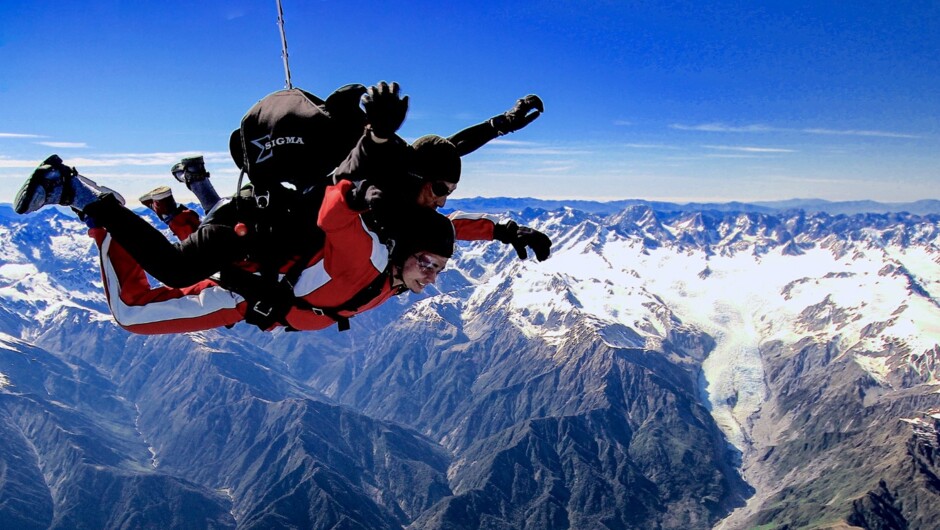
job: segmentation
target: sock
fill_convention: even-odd
[[[93,189],[79,178],[71,178],[71,184],[73,193],[72,206],[79,210],[83,210],[90,204],[98,200],[100,197],[96,190]]]
[[[199,201],[205,213],[208,212],[220,201],[220,197],[211,183],[207,178],[188,183],[187,187],[192,191]]]

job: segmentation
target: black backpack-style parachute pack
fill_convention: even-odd
[[[221,212],[233,226],[237,223],[245,225],[249,231],[248,258],[268,267],[278,268],[291,257],[313,255],[322,245],[324,236],[316,223],[325,188],[332,183],[330,174],[345,158],[363,134],[367,118],[358,103],[366,90],[362,84],[351,84],[339,88],[324,100],[306,91],[296,88],[281,90],[265,96],[249,109],[230,138],[229,147],[234,161],[250,183],[239,190],[229,208],[235,211]]]
[[[237,166],[245,172],[258,197],[267,194],[278,195],[285,191],[303,191],[311,186],[319,184],[347,155],[362,135],[367,119],[359,105],[360,99],[367,89],[361,84],[351,84],[337,89],[325,101],[306,91],[296,88],[281,90],[268,95],[251,107],[242,119],[239,127],[230,137],[230,151]]]

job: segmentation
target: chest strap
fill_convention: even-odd
[[[340,315],[341,312],[355,312],[365,305],[378,297],[382,292],[386,283],[390,280],[390,273],[387,269],[375,277],[372,281],[355,294],[347,301],[337,306],[331,307],[320,307],[314,306],[302,298],[295,298],[294,306],[301,309],[310,311],[316,314],[326,316],[336,321],[339,331],[345,331],[350,329],[349,316]],[[400,288],[394,294],[400,294],[404,290]]]

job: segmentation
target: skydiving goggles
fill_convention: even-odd
[[[406,172],[411,178],[420,183],[431,181],[430,189],[433,194],[438,197],[444,197],[448,196],[454,192],[456,188],[453,189],[449,187],[448,182],[443,180],[433,180],[418,173],[411,171]]]
[[[448,196],[455,191],[455,188],[453,189],[450,188],[445,181],[435,181],[431,183],[430,188],[433,194],[439,197],[443,197]]]
[[[456,188],[450,188],[447,181],[443,180],[432,180],[415,172],[410,171],[406,174],[419,183],[422,183],[430,181],[430,190],[436,197],[444,197],[448,196],[454,192]]]
[[[419,269],[424,273],[440,273],[443,268],[441,264],[434,262],[430,257],[425,254],[417,253],[412,256],[415,257]]]

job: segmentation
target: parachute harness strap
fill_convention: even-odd
[[[244,131],[244,124],[240,123],[239,133],[242,153],[242,164],[237,183],[234,199],[235,202],[236,218],[240,218],[239,211],[241,207],[243,179],[250,171],[248,154]]]
[[[284,27],[283,11],[282,9],[281,0],[277,0],[278,16],[278,24],[280,32],[282,47],[282,56],[284,65],[286,80],[285,88],[292,89],[291,75],[289,67],[286,35]]]

